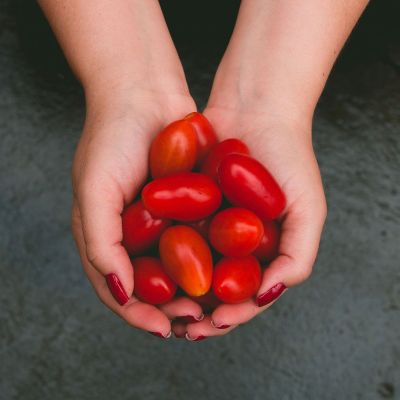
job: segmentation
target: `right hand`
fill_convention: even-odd
[[[179,316],[192,316],[197,318],[202,315],[200,306],[187,298],[176,299],[162,307],[162,311],[157,307],[140,302],[133,296],[134,284],[134,277],[132,265],[128,255],[122,244],[122,225],[121,214],[124,208],[134,200],[146,178],[148,169],[148,153],[152,138],[165,126],[172,121],[183,117],[197,108],[190,95],[157,93],[140,89],[128,94],[116,94],[108,93],[105,101],[97,99],[94,105],[89,103],[84,129],[75,156],[72,174],[74,197],[72,212],[72,228],[84,269],[98,296],[103,303],[131,325],[167,338],[171,331],[171,320]],[[120,290],[111,292],[107,284],[106,276],[111,277],[120,285]]]

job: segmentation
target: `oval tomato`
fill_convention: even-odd
[[[193,168],[197,157],[197,135],[193,126],[187,120],[180,120],[171,123],[155,137],[151,145],[149,156],[150,171],[153,178],[157,178],[180,172],[189,171]]]
[[[263,221],[264,232],[263,236],[259,245],[253,254],[261,263],[265,263],[269,262],[278,255],[278,251],[280,232],[279,228],[276,222],[272,221]]]
[[[162,263],[167,274],[190,296],[202,296],[211,288],[213,264],[211,252],[208,245],[201,235],[192,228],[182,225],[178,225],[167,228],[160,238],[159,250]]]
[[[259,263],[253,255],[241,258],[224,258],[215,265],[212,287],[215,294],[222,302],[232,304],[239,303],[247,300],[256,294],[261,284],[261,268]]]
[[[183,119],[191,123],[196,132],[197,136],[198,147],[197,152],[197,165],[201,164],[211,149],[218,142],[217,137],[213,128],[211,124],[206,117],[202,114],[198,112],[193,112],[189,114]]]
[[[138,299],[149,304],[157,305],[165,303],[169,301],[174,297],[177,288],[175,283],[171,279],[165,272],[160,260],[154,257],[139,257],[132,261],[134,269],[134,293]]]
[[[244,154],[249,155],[249,150],[246,144],[238,139],[231,138],[233,139],[227,139],[217,144],[210,152],[206,158],[201,168],[201,172],[206,175],[210,176],[212,179],[217,180],[217,172],[220,164],[222,160],[231,154]]]
[[[253,158],[245,155],[237,154],[233,154],[226,157],[221,163],[218,170],[218,176],[221,188],[225,196],[233,205],[246,208],[254,212],[262,219],[271,220],[279,217],[285,208],[286,204],[285,196],[280,187],[268,170],[259,162]]]
[[[263,235],[263,225],[261,220],[252,212],[246,209],[240,208],[228,208],[215,215],[211,222],[209,229],[209,240],[214,248],[225,256],[234,257],[243,257],[252,253],[260,243]]]
[[[195,221],[205,218],[217,210],[221,203],[222,197],[220,190],[214,181],[204,175],[197,173],[181,173],[157,179],[147,184],[142,191],[142,199],[145,207],[151,214],[161,218],[168,218],[180,221]]]
[[[123,238],[122,243],[130,255],[135,256],[143,253],[157,243],[162,233],[171,223],[170,221],[165,219],[153,218],[151,214],[145,208],[141,200],[139,200],[126,208],[122,214],[122,224]]]

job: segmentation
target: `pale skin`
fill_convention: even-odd
[[[189,315],[202,319],[201,307],[188,298],[180,298],[158,308],[140,302],[133,296],[134,278],[130,260],[122,245],[121,212],[135,197],[146,175],[147,155],[152,138],[163,126],[195,110],[195,104],[190,95],[181,64],[166,26],[158,0],[38,0],[85,92],[87,111],[85,124],[73,165],[73,179],[74,201],[72,215],[73,231],[85,272],[102,302],[132,326],[169,337],[172,330],[181,337],[186,333],[188,339],[223,335],[262,312],[274,302],[260,308],[253,299],[238,305],[221,305],[209,316],[196,323],[185,324],[173,321],[176,317]],[[254,156],[265,164],[283,188],[287,198],[287,207],[282,219],[282,232],[279,255],[265,270],[258,297],[280,282],[289,288],[299,284],[309,277],[315,260],[326,215],[326,203],[319,170],[312,146],[312,120],[316,104],[332,67],[344,43],[367,4],[367,0],[309,0],[300,2],[295,0],[243,0],[232,37],[217,72],[210,97],[204,113],[214,126],[220,138],[239,137],[248,144]],[[110,273],[117,275],[130,299],[123,307],[115,301],[103,277]],[[227,330],[215,327],[229,324]]]

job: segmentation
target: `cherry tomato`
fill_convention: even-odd
[[[218,142],[217,137],[214,130],[212,126],[206,117],[202,114],[198,112],[192,112],[183,119],[190,122],[196,132],[197,136],[198,149],[197,150],[197,165],[201,164],[211,149]]]
[[[197,135],[193,126],[187,120],[180,120],[172,123],[159,133],[152,142],[149,155],[149,159],[151,174],[153,178],[157,178],[175,173],[189,171],[193,168],[197,157]]]
[[[278,255],[278,251],[280,232],[277,224],[273,221],[263,221],[264,233],[261,241],[259,245],[253,254],[261,263],[265,263],[269,262]]]
[[[244,154],[249,155],[249,150],[246,144],[238,139],[231,138],[233,139],[227,139],[217,144],[210,152],[204,162],[201,168],[201,172],[206,175],[210,176],[212,179],[217,180],[217,174],[218,168],[222,160],[226,157],[231,154]]]
[[[202,296],[211,288],[213,264],[211,252],[207,243],[200,234],[192,228],[182,225],[176,225],[168,228],[162,235],[160,239],[159,250],[161,259],[166,273],[190,296]]]
[[[224,258],[215,265],[212,287],[215,294],[219,299],[225,303],[229,303],[233,304],[242,302],[247,300],[256,294],[261,284],[261,268],[259,263],[253,255],[241,258]]]
[[[132,261],[134,269],[134,291],[137,298],[145,303],[156,305],[165,303],[172,300],[176,292],[177,286],[165,272],[161,262],[158,258],[152,257],[139,257]]]
[[[122,215],[122,224],[123,238],[122,243],[130,255],[134,256],[142,254],[157,243],[161,234],[171,223],[169,220],[163,219],[153,218],[151,214],[145,209],[141,200],[139,200],[125,209]]]
[[[285,196],[280,187],[268,170],[259,162],[253,158],[245,155],[237,154],[233,154],[226,157],[219,166],[218,175],[221,189],[226,197],[233,205],[246,208],[256,213],[262,219],[271,220],[280,216],[286,205],[286,201]]]
[[[205,218],[217,210],[221,203],[222,197],[220,190],[214,181],[207,176],[197,173],[181,173],[157,179],[147,184],[142,191],[142,199],[145,207],[153,215],[162,218],[168,218],[180,221],[195,221]]]
[[[261,220],[252,212],[246,209],[240,208],[228,208],[215,215],[211,222],[209,230],[209,241],[216,250],[228,257],[243,257],[249,255],[257,248],[261,241],[263,234],[263,225]]]

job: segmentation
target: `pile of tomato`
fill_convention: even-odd
[[[149,166],[152,179],[143,187],[140,198],[124,210],[122,215],[123,243],[132,259],[135,280],[134,291],[136,297],[149,304],[159,305],[172,300],[180,291],[198,301],[205,309],[214,307],[219,303],[239,303],[254,297],[261,284],[262,268],[276,256],[279,242],[279,227],[276,221],[285,208],[285,196],[274,178],[262,164],[252,157],[246,144],[238,139],[229,139],[219,142],[211,124],[201,113],[193,112],[183,119],[171,123],[156,136],[151,145],[149,156]]]

